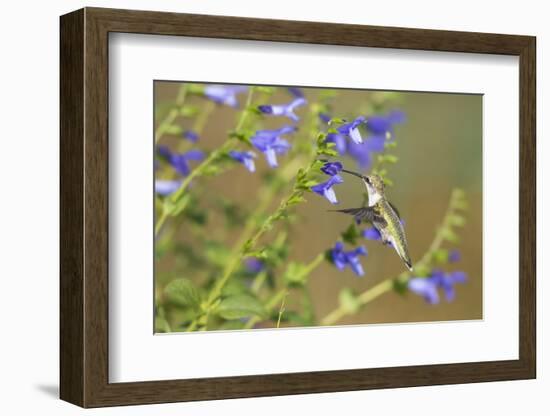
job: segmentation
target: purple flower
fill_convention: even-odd
[[[288,134],[293,132],[297,129],[292,126],[285,126],[276,130],[262,130],[256,131],[255,135],[251,139],[252,144],[265,155],[269,166],[273,168],[278,166],[276,154],[284,154],[289,150],[291,146],[286,140],[281,138],[282,135]]]
[[[238,102],[237,95],[244,92],[248,90],[248,87],[244,86],[237,86],[211,85],[207,85],[204,90],[204,95],[209,99],[219,104],[226,105],[234,108],[238,107]]]
[[[365,229],[364,229],[362,233],[363,237],[369,240],[381,241],[382,239],[380,232],[374,227],[369,227]]]
[[[298,97],[288,104],[284,105],[262,105],[258,106],[258,110],[265,114],[276,116],[285,116],[296,122],[299,121],[299,117],[293,112],[297,107],[305,105],[307,103],[306,99],[302,97]]]
[[[343,250],[343,242],[337,242],[331,252],[332,259],[335,266],[340,270],[344,270],[346,266],[349,266],[357,276],[364,276],[364,270],[359,260],[359,255],[367,255],[367,251],[364,247],[360,246],[353,250],[347,252]]]
[[[379,153],[384,150],[385,144],[388,140],[388,134],[393,134],[393,126],[404,121],[405,117],[403,112],[395,110],[386,115],[378,116],[371,116],[366,119],[366,126],[369,134],[362,144],[354,141],[347,143],[347,151],[351,157],[355,159],[360,169],[365,170],[371,166],[373,153]],[[336,148],[338,149],[338,142],[336,138],[330,138],[337,144]],[[339,150],[342,155],[344,153]]]
[[[359,129],[359,126],[367,120],[364,116],[359,116],[353,121],[349,123],[344,124],[337,128],[338,132],[346,136],[350,137],[353,142],[359,144],[363,142]]]
[[[362,232],[362,236],[367,239],[369,240],[380,241],[382,240],[382,237],[379,231],[374,227],[366,227]],[[400,219],[401,224],[404,225],[405,223],[403,219]]]
[[[156,181],[155,179],[155,193],[156,193],[163,196],[167,196],[171,194],[176,191],[180,187],[181,183],[181,181],[177,180],[161,180],[157,179]]]
[[[248,272],[253,274],[257,274],[263,270],[265,265],[263,261],[255,257],[249,257],[244,260],[245,267]]]
[[[448,260],[450,263],[454,263],[460,261],[461,257],[461,254],[459,250],[455,249],[453,250],[451,250],[448,255]]]
[[[336,174],[336,175],[332,176],[325,182],[315,185],[310,188],[313,192],[325,197],[331,204],[337,204],[338,202],[334,191],[332,188],[334,185],[343,183],[344,181],[340,176]]]
[[[352,142],[348,143],[347,148],[348,152],[351,157],[355,159],[360,169],[364,170],[369,168],[372,162],[372,153],[379,153],[384,150],[385,142],[386,141],[385,136],[369,136],[364,142],[359,144]]]
[[[328,124],[331,120],[331,116],[325,113],[318,113],[318,116],[321,121]]]
[[[423,297],[428,304],[438,304],[440,300],[438,289],[442,289],[446,298],[447,302],[453,301],[455,297],[455,292],[454,285],[458,283],[466,283],[467,277],[465,273],[461,271],[456,271],[447,273],[436,269],[427,277],[414,277],[409,280],[408,285],[409,290]]]
[[[327,162],[320,168],[323,173],[324,173],[331,176],[337,175],[343,168],[343,167],[342,163],[338,162]]]
[[[234,151],[234,150],[229,152],[229,156],[233,159],[243,164],[249,172],[255,172],[255,165],[254,158],[256,158],[256,154],[251,151]]]
[[[182,137],[192,142],[192,143],[196,143],[199,139],[199,135],[195,132],[191,130],[187,130],[182,133]]]
[[[204,157],[204,153],[199,150],[191,150],[184,153],[178,154],[171,152],[168,147],[164,146],[158,146],[158,153],[179,173],[183,176],[187,176],[190,172],[189,161],[201,161]]]
[[[287,89],[291,95],[292,95],[297,98],[301,98],[305,96],[304,95],[301,89],[297,87],[288,87]]]
[[[381,115],[371,116],[367,118],[367,129],[375,135],[386,135],[389,131],[389,133],[393,132],[393,125],[396,124],[402,123],[406,120],[405,114],[401,111],[397,110],[393,110],[386,115]]]
[[[340,155],[344,155],[346,153],[346,149],[347,145],[346,135],[339,133],[329,133],[326,138],[324,142],[335,143],[335,149],[337,150]]]

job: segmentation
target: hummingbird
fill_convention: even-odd
[[[369,175],[365,175],[344,169],[341,171],[360,178],[365,185],[368,193],[368,206],[357,208],[351,208],[332,211],[353,215],[357,223],[364,221],[372,224],[379,232],[382,238],[382,242],[392,246],[410,271],[413,270],[411,260],[408,251],[408,246],[403,226],[401,222],[399,212],[386,198],[384,183],[381,177],[375,174]]]

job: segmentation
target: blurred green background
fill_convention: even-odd
[[[404,296],[391,292],[373,301],[357,314],[343,318],[341,324],[383,323],[482,319],[482,95],[411,92],[386,93],[378,91],[354,90],[336,90],[337,95],[333,102],[334,116],[358,116],[371,103],[390,97],[391,104],[387,109],[398,109],[406,112],[407,122],[396,126],[395,135],[398,146],[391,152],[399,156],[399,162],[389,167],[389,176],[395,184],[387,189],[388,199],[398,208],[403,219],[413,263],[421,257],[432,241],[436,228],[444,215],[452,188],[459,187],[465,191],[469,203],[466,225],[459,230],[461,261],[445,268],[465,271],[469,277],[466,284],[456,286],[456,299],[448,304],[443,298],[439,305],[427,305],[420,296],[409,293]],[[326,261],[313,272],[308,282],[316,316],[321,318],[338,306],[338,294],[344,286],[361,292],[390,277],[395,277],[405,269],[394,251],[376,241],[360,240],[368,250],[368,257],[360,259],[367,274],[359,279],[348,269],[340,272]],[[289,259],[308,262],[321,252],[333,246],[339,235],[350,223],[349,216],[326,212],[333,207],[323,198],[313,193],[307,193],[307,203],[296,206],[299,219],[292,229]],[[256,162],[258,172],[252,175],[239,165],[224,175],[199,179],[195,185],[206,188],[209,193],[249,203],[253,210],[261,173],[268,170],[262,154]],[[236,125],[237,110],[217,105],[204,129],[197,147],[204,150],[211,150],[225,141],[228,132]],[[364,188],[360,182],[346,177],[345,183],[334,188],[340,202],[338,208],[356,207],[362,205]],[[237,238],[239,230],[224,230],[222,217],[218,219],[206,198],[201,210],[212,212],[206,232],[222,241],[230,241]],[[180,83],[156,81],[155,86],[155,107],[174,102]],[[178,267],[178,259],[169,255],[156,262],[156,287],[162,287]],[[288,119],[266,118],[265,128],[274,128],[288,123]],[[270,99],[270,103],[288,102],[288,93],[283,88]],[[183,224],[176,238],[188,242],[192,235]],[[307,98],[312,102],[319,93],[318,89],[302,88]],[[286,307],[292,309],[298,301],[290,293]],[[180,270],[188,279],[195,279],[194,270]],[[350,169],[357,168],[352,160],[344,157],[342,161]],[[204,99],[194,96],[191,101],[198,106],[204,105]],[[168,137],[165,143],[177,144],[179,137]],[[181,119],[183,128],[191,128],[192,122]],[[305,114],[303,107],[296,111],[298,115]],[[279,156],[280,163],[285,164],[285,156]],[[276,199],[273,208],[280,202]]]

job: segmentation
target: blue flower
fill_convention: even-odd
[[[360,169],[365,170],[371,166],[373,153],[378,153],[383,152],[386,142],[392,138],[394,125],[405,121],[405,116],[403,112],[395,110],[385,115],[370,116],[366,120],[366,127],[369,134],[362,144],[352,141],[346,144],[346,149],[350,156],[355,159]],[[329,137],[330,135],[326,137],[337,144],[336,148],[341,154],[345,153],[338,150],[344,146],[338,142],[339,138]]]
[[[360,169],[364,170],[369,168],[372,162],[372,153],[379,153],[384,150],[385,142],[386,141],[385,136],[369,136],[364,142],[359,144],[352,142],[348,143],[347,150],[350,156],[355,159]]]
[[[256,158],[256,154],[251,151],[234,151],[234,150],[229,152],[229,156],[233,159],[243,164],[249,172],[255,172],[255,165],[254,158]]]
[[[296,128],[292,126],[285,126],[276,130],[262,130],[256,131],[255,135],[251,139],[252,144],[265,155],[269,166],[273,168],[278,166],[276,154],[284,154],[289,150],[291,146],[286,140],[281,138],[281,136],[296,131]]]
[[[324,142],[335,143],[335,148],[340,155],[344,155],[346,152],[347,142],[346,138],[347,136],[343,134],[339,133],[329,133],[326,138]]]
[[[155,193],[156,193],[163,196],[167,196],[171,194],[176,191],[180,187],[181,183],[181,181],[177,180],[162,180],[158,179],[156,180],[155,181]]]
[[[331,176],[337,175],[343,168],[343,167],[342,163],[338,162],[327,162],[320,168],[323,173],[324,173]]]
[[[288,104],[284,105],[262,105],[258,106],[258,110],[265,114],[276,116],[285,116],[291,119],[296,122],[299,121],[299,117],[294,113],[295,108],[305,105],[307,103],[306,99],[302,97],[298,97]]]
[[[359,144],[363,142],[359,129],[359,126],[367,120],[364,116],[359,116],[354,121],[342,125],[337,128],[338,132],[346,136],[350,137],[353,142]]]
[[[459,250],[455,249],[453,250],[451,250],[448,255],[448,260],[450,263],[454,263],[460,261],[461,257],[461,254]]]
[[[164,146],[158,146],[158,153],[179,173],[183,176],[187,176],[190,172],[189,161],[201,161],[204,157],[204,153],[199,150],[191,150],[184,153],[178,154],[171,152],[168,147]]]
[[[207,85],[204,90],[204,95],[211,100],[219,104],[226,105],[234,108],[238,107],[238,102],[237,95],[247,91],[249,87],[243,86],[235,86],[213,85]]]
[[[332,259],[335,266],[340,270],[344,270],[346,266],[349,266],[357,276],[364,276],[364,270],[359,260],[359,255],[367,255],[367,251],[364,247],[360,246],[353,250],[347,252],[343,250],[343,242],[337,242],[331,252]]]
[[[367,129],[375,135],[382,135],[386,136],[387,133],[393,133],[393,125],[396,124],[403,123],[406,119],[404,112],[398,110],[394,110],[385,115],[381,115],[371,116],[367,118]]]
[[[362,233],[363,237],[370,240],[381,241],[382,239],[380,232],[374,227],[369,227],[365,229],[364,229]]]
[[[456,271],[448,273],[436,269],[427,277],[414,277],[409,280],[408,285],[409,290],[423,297],[428,304],[438,304],[440,300],[438,289],[442,289],[445,295],[447,302],[451,302],[455,297],[455,292],[454,285],[458,283],[465,283],[467,276],[463,271]]]
[[[382,241],[382,237],[379,231],[374,227],[366,227],[362,232],[362,236],[367,239],[370,240],[378,241]],[[402,219],[399,220],[403,226],[406,222]]]
[[[304,95],[301,89],[297,87],[288,87],[287,89],[291,95],[292,95],[297,98],[301,98],[305,96]]]
[[[246,271],[252,274],[256,274],[260,272],[264,269],[265,266],[263,261],[255,257],[249,257],[244,260]]]
[[[327,181],[313,186],[309,189],[314,192],[320,195],[325,197],[331,204],[337,204],[338,202],[334,191],[332,188],[334,185],[344,183],[343,179],[338,175],[335,175],[330,177]]]
[[[199,139],[199,134],[191,130],[187,130],[182,133],[182,137],[192,142],[192,143],[196,143]]]
[[[327,123],[328,124],[331,120],[331,116],[325,113],[320,112],[318,115],[319,119],[325,123]]]

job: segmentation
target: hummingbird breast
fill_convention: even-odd
[[[403,226],[400,219],[388,201],[383,199],[376,204],[376,208],[380,216],[385,220],[385,224],[375,223],[373,224],[381,234],[383,242],[391,244],[397,253],[410,269],[411,262],[408,250],[408,246]]]

